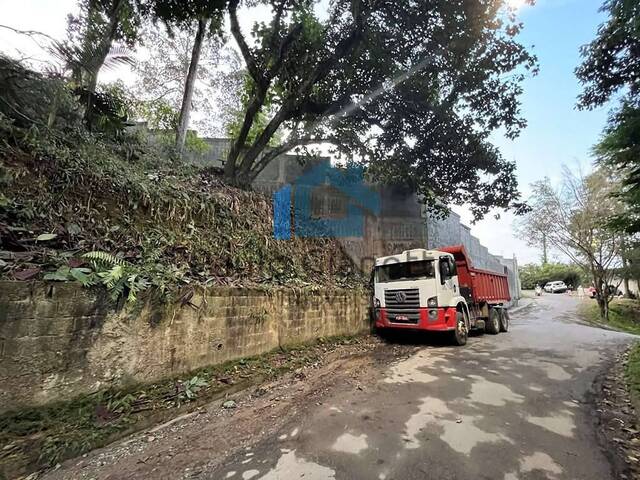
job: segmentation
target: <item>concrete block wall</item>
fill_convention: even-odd
[[[252,289],[210,288],[192,297],[193,306],[156,308],[146,305],[116,312],[111,309],[103,293],[84,289],[75,284],[35,282],[31,283],[4,281],[0,286],[0,412],[67,399],[108,387],[159,380],[230,360],[261,354],[282,346],[303,343],[322,337],[357,334],[369,328],[367,294],[350,291],[322,291],[314,293],[301,293],[283,289],[271,291]]]

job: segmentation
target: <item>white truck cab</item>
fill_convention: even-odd
[[[465,329],[468,330],[469,313],[465,298],[461,295],[454,257],[451,253],[434,250],[415,249],[405,251],[399,254],[376,259],[373,275],[374,291],[374,305],[377,328],[414,328],[426,330],[455,331],[459,320],[463,321]]]

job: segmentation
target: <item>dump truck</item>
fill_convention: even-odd
[[[454,343],[458,345],[466,345],[470,330],[496,334],[509,331],[509,315],[507,306],[511,299],[507,274],[474,268],[464,246],[457,245],[434,250],[418,249],[408,250],[401,253],[376,259],[373,272],[373,315],[376,329],[382,331],[389,329],[407,329],[427,331],[449,332]]]

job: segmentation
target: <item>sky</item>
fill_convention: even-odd
[[[609,106],[593,111],[579,111],[574,107],[581,88],[573,72],[580,61],[580,47],[594,39],[599,25],[606,17],[598,11],[603,0],[537,0],[536,5],[519,7],[517,14],[525,26],[519,40],[538,56],[541,73],[525,80],[522,101],[522,113],[529,125],[514,142],[497,133],[491,138],[507,159],[516,162],[519,183],[525,199],[529,192],[529,184],[548,176],[553,184],[559,183],[562,165],[588,172],[592,163],[590,152],[592,145],[596,143],[607,120]],[[64,37],[67,13],[77,10],[77,0],[0,0],[0,24],[19,29],[40,31],[60,40]],[[465,223],[471,226],[471,230],[492,253],[509,257],[516,256],[520,264],[539,261],[541,253],[514,235],[514,215],[502,212],[499,221],[491,215],[476,224],[471,224],[471,215],[466,207],[453,207]],[[7,51],[21,50],[28,56],[44,57],[41,50],[31,41],[0,28],[0,49]],[[126,76],[127,72],[115,71],[108,76]],[[521,4],[523,0],[508,0],[514,4]],[[246,23],[251,17],[243,16]]]
[[[506,159],[516,162],[520,189],[526,199],[530,183],[549,177],[552,184],[557,185],[561,177],[561,165],[588,172],[592,165],[591,148],[598,140],[608,117],[609,106],[593,111],[580,111],[575,108],[576,98],[582,89],[573,71],[581,62],[580,47],[595,39],[598,26],[607,18],[599,10],[603,0],[538,0],[534,6],[524,6],[518,12],[518,16],[525,25],[519,41],[537,55],[540,66],[540,74],[526,80],[522,98],[522,114],[529,124],[514,142],[500,135],[494,135],[492,139]],[[541,253],[538,249],[528,247],[524,241],[515,237],[513,225],[515,218],[512,214],[502,214],[499,221],[490,216],[472,226],[469,211],[463,207],[453,208],[471,228],[472,233],[493,253],[509,257],[516,255],[520,264],[540,261]],[[564,260],[560,253],[551,253],[559,260]]]

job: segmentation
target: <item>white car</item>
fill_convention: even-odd
[[[545,283],[544,290],[548,293],[563,293],[567,291],[567,287],[565,283],[562,281],[553,281],[555,282],[550,282],[546,284]]]

